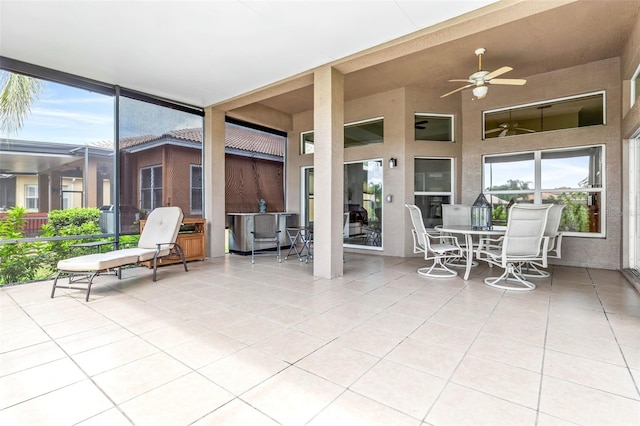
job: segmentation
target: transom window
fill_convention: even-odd
[[[493,207],[493,220],[506,220],[507,207],[513,202],[541,204],[555,203],[565,205],[561,222],[560,230],[568,235],[589,236],[604,236],[605,211],[604,176],[604,146],[599,145],[576,148],[538,151],[483,156],[483,189]]]
[[[347,148],[366,145],[383,143],[384,125],[384,121],[382,117],[344,124],[344,147]],[[301,132],[301,154],[309,154],[314,152],[314,131]]]
[[[605,124],[605,92],[596,92],[578,96],[568,97],[504,109],[487,111],[483,112],[484,134],[484,139],[496,138],[565,129]]]
[[[453,115],[439,114],[415,113],[414,116],[414,139],[417,141],[431,141],[454,142],[454,119]]]

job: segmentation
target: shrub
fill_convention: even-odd
[[[10,243],[0,245],[0,284],[14,283],[33,280],[39,277],[39,271],[43,264],[46,264],[47,254],[43,246],[45,243]],[[0,221],[0,239],[18,239],[23,238],[22,229],[26,221],[23,216],[26,214],[26,209],[19,207],[14,207],[9,210],[9,214]]]
[[[74,208],[63,210],[54,210],[49,213],[49,222],[41,227],[41,234],[45,237],[101,234],[99,223],[99,210],[96,208]],[[98,237],[93,239],[51,241],[46,243],[49,254],[45,259],[47,267],[54,271],[59,260],[69,257],[70,251],[70,246],[79,242],[99,241]]]

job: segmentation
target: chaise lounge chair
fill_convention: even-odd
[[[168,256],[179,256],[182,261],[185,271],[188,271],[183,251],[176,241],[183,217],[183,213],[180,207],[158,207],[150,213],[140,237],[137,247],[117,250],[110,252],[85,255],[61,260],[57,263],[58,273],[54,280],[51,295],[53,299],[57,287],[82,290],[86,288],[71,285],[75,283],[87,283],[86,301],[88,302],[92,283],[95,277],[101,273],[113,271],[121,278],[121,267],[145,261],[153,260],[153,281],[156,282],[157,259]],[[58,279],[65,276],[69,279],[68,285],[58,285]]]

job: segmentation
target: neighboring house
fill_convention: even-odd
[[[33,141],[2,140],[0,154],[13,157],[13,164],[24,164],[24,169],[18,170],[0,169],[0,211],[15,206],[21,206],[34,213],[74,207],[99,207],[112,204],[113,160],[113,143],[108,141],[79,145]],[[129,225],[137,219],[134,214],[139,210],[148,212],[159,206],[177,205],[182,208],[186,217],[202,217],[202,128],[190,128],[171,131],[159,136],[151,135],[122,138],[120,142],[122,181],[120,204],[123,208],[122,225]],[[257,212],[259,199],[265,199],[269,211],[284,211],[284,176],[283,171],[285,138],[246,127],[228,123],[226,127],[225,155],[226,161],[226,212]],[[24,161],[14,162],[19,155]],[[88,174],[83,172],[88,166]]]
[[[137,173],[124,179],[121,205],[137,205],[140,210],[149,211],[158,206],[176,205],[182,208],[186,217],[200,217],[202,213],[202,130],[198,127],[167,132],[159,137],[145,136],[120,139],[122,169],[124,174]],[[259,199],[265,199],[269,211],[284,211],[284,186],[283,171],[285,138],[234,124],[227,123],[225,144],[226,192],[226,212],[257,212]]]

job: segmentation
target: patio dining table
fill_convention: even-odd
[[[463,279],[468,280],[473,261],[473,236],[477,235],[481,237],[492,236],[503,236],[506,230],[506,226],[495,226],[488,230],[483,230],[475,229],[471,226],[457,225],[450,225],[446,226],[438,225],[434,229],[442,233],[446,233],[464,235],[466,247],[466,258],[465,273]]]

